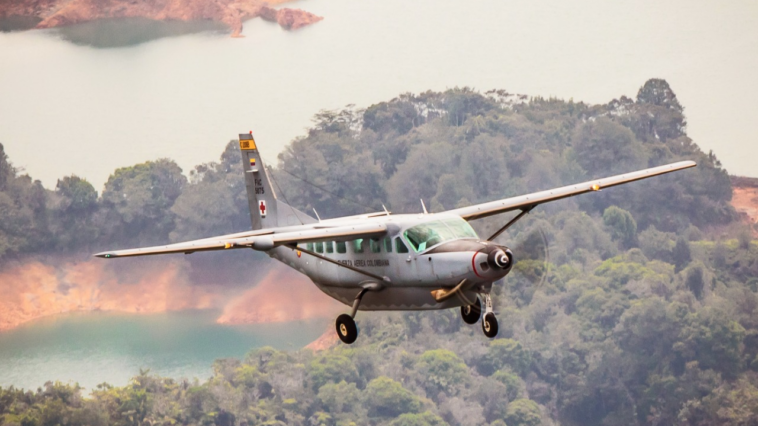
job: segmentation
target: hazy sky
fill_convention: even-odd
[[[99,189],[115,168],[163,157],[175,158],[185,171],[200,163],[217,159],[225,142],[251,129],[270,162],[292,138],[302,135],[314,113],[323,108],[332,109],[351,103],[364,107],[402,93],[469,85],[481,90],[500,88],[519,93],[603,103],[622,95],[633,97],[648,77],[666,78],[685,107],[689,135],[705,150],[713,149],[731,173],[758,177],[758,78],[758,1],[598,1],[424,0],[306,0],[295,5],[326,17],[321,23],[292,33],[260,20],[247,22],[242,39],[206,34],[159,40],[135,47],[103,50],[77,46],[59,40],[45,30],[0,35],[0,139],[14,163],[51,188],[59,177],[74,173],[87,178]]]

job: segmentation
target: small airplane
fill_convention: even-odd
[[[277,198],[251,131],[239,136],[252,227],[249,231],[162,246],[102,252],[93,256],[107,259],[175,253],[189,254],[200,251],[246,249],[261,251],[308,276],[321,291],[351,308],[350,314],[340,314],[336,320],[336,331],[341,341],[349,345],[357,339],[358,329],[354,320],[358,310],[434,310],[460,307],[463,321],[473,325],[481,319],[483,334],[492,339],[498,334],[498,324],[493,309],[490,294],[494,282],[508,275],[514,264],[514,256],[509,248],[492,241],[540,204],[697,166],[694,161],[685,161],[524,195],[436,213],[428,213],[422,199],[422,212],[417,214],[392,214],[388,211],[323,220],[309,216]],[[473,220],[511,211],[520,212],[487,239],[480,238],[468,222]]]

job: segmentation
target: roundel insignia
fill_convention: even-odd
[[[296,253],[298,258],[300,258],[302,254],[303,253],[299,250],[297,250]]]

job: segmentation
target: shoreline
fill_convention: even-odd
[[[111,19],[143,19],[152,23],[196,25],[220,24],[231,32],[231,37],[242,37],[243,23],[249,19],[259,18],[276,23],[285,30],[295,30],[322,20],[324,18],[301,9],[287,8],[276,9],[271,6],[280,6],[293,0],[242,0],[238,1],[224,0],[210,3],[205,0],[184,0],[176,3],[162,4],[143,2],[132,2],[127,4],[114,0],[105,0],[101,2],[93,3],[82,0],[49,0],[35,1],[19,1],[0,4],[0,31],[9,32],[56,28],[63,29],[72,28],[80,24],[98,24]]]

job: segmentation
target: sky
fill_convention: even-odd
[[[304,134],[315,112],[354,104],[363,108],[403,93],[468,86],[481,90],[502,89],[515,93],[603,104],[622,95],[633,97],[648,78],[666,78],[685,109],[688,135],[706,151],[713,150],[731,174],[758,177],[758,144],[756,126],[758,108],[758,1],[640,1],[481,0],[476,2],[457,0],[304,0],[293,5],[326,17],[315,25],[291,33],[259,19],[246,22],[242,39],[208,33],[163,39],[128,48],[100,49],[74,45],[58,38],[52,30],[0,34],[0,141],[16,166],[53,189],[58,178],[72,174],[86,177],[99,191],[114,169],[164,157],[175,159],[186,173],[195,165],[217,159],[227,141],[252,129],[267,161],[273,162],[288,142]]]

